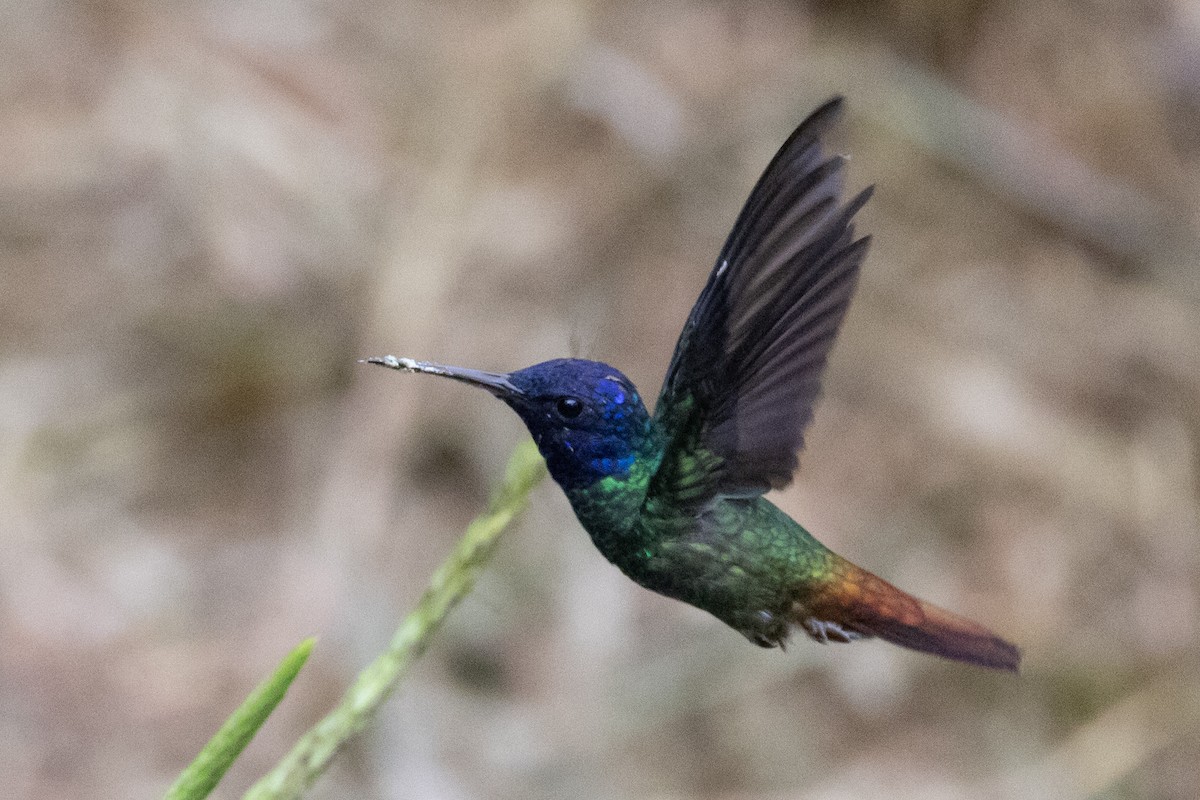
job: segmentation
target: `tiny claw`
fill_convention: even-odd
[[[810,637],[816,641],[823,644],[834,642],[849,643],[862,638],[862,634],[846,628],[835,622],[817,619],[811,617],[804,620],[802,624]]]

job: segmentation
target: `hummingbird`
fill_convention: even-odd
[[[846,156],[826,154],[822,139],[843,113],[843,98],[834,96],[805,119],[778,150],[749,195],[682,330],[652,414],[631,379],[607,363],[573,358],[551,360],[504,374],[390,356],[368,358],[363,361],[403,371],[436,375],[482,388],[506,403],[522,419],[582,526],[604,557],[640,586],[707,611],[758,646],[783,648],[795,628],[821,643],[848,642],[875,637],[903,647],[983,667],[1016,671],[1020,650],[981,625],[911,595],[830,550],[763,495],[790,484],[818,396],[827,359],[854,292],[870,237],[855,238],[853,218],[871,196],[873,186],[842,202]]]

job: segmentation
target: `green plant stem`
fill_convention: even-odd
[[[272,800],[300,797],[323,772],[336,753],[373,718],[380,706],[402,681],[413,662],[423,653],[453,607],[472,590],[478,575],[489,560],[502,533],[525,506],[529,492],[545,475],[545,464],[530,440],[518,447],[509,462],[504,482],[494,496],[487,511],[472,522],[452,553],[436,572],[414,611],[404,620],[394,635],[388,649],[362,671],[337,707],[303,736],[281,762],[245,793],[246,800]]]
[[[272,675],[256,687],[246,699],[224,723],[165,794],[166,800],[200,800],[207,797],[284,696],[288,688],[307,660],[315,642],[315,638],[309,638],[292,650],[283,660]]]

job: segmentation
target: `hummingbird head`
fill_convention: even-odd
[[[518,391],[502,398],[522,418],[546,460],[552,476],[565,488],[586,487],[606,477],[622,479],[628,476],[639,456],[646,452],[652,436],[650,417],[633,383],[618,370],[604,363],[579,359],[557,359],[530,366],[507,376]]]
[[[654,445],[651,419],[633,383],[616,368],[600,362],[578,359],[558,359],[540,363],[511,373],[493,373],[387,356],[365,361],[401,370],[439,375],[483,388],[504,401],[521,417],[546,460],[551,476],[566,490],[586,488],[605,478],[627,480],[639,457],[651,455]]]

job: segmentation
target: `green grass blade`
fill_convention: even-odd
[[[494,496],[487,511],[472,522],[452,553],[435,573],[415,609],[400,625],[387,649],[361,672],[338,706],[301,738],[286,757],[246,793],[245,800],[277,800],[300,797],[323,772],[339,750],[372,720],[378,709],[403,679],[411,665],[424,651],[452,608],[471,591],[480,572],[489,560],[502,533],[526,504],[529,492],[546,474],[545,464],[531,440],[517,448],[509,462],[504,482]]]
[[[305,640],[287,655],[269,678],[258,685],[225,722],[173,784],[165,795],[166,800],[200,800],[210,793],[282,699],[288,688],[307,660],[315,642],[315,637]]]

